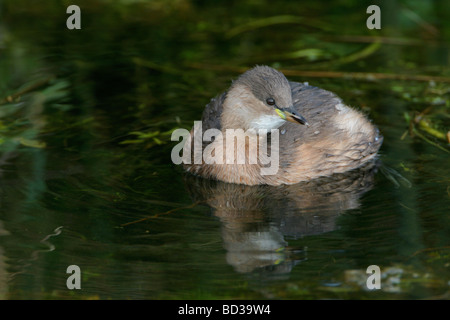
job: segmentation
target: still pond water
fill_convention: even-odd
[[[99,1],[78,1],[82,11],[82,30],[67,30],[65,6],[56,2],[4,1],[0,6],[0,299],[390,299],[449,298],[450,274],[450,157],[445,135],[449,129],[450,66],[450,7],[448,1],[382,1],[383,30],[370,31],[365,27],[367,5],[360,1],[318,1],[302,4],[286,1],[270,7],[269,1],[219,1],[209,5],[203,1],[119,1],[111,3]],[[224,90],[240,72],[256,64],[266,64],[285,70],[289,79],[308,83],[336,92],[347,103],[365,112],[381,130],[385,140],[380,152],[380,164],[376,172],[356,172],[300,185],[279,187],[231,185],[192,178],[171,162],[170,132],[176,128],[190,128],[211,98]],[[368,291],[366,268],[372,264],[381,267],[381,289]],[[76,264],[81,270],[81,290],[67,290],[67,266]],[[384,74],[406,75],[403,79],[385,78]]]

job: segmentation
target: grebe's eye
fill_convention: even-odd
[[[272,98],[268,98],[266,101],[267,104],[273,106],[271,105],[275,105],[275,100]]]

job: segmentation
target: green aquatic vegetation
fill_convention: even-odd
[[[252,31],[261,28],[268,27],[276,25],[285,24],[301,24],[320,29],[325,30],[329,30],[331,27],[322,22],[314,21],[309,20],[303,17],[290,15],[281,15],[279,16],[275,16],[259,19],[254,19],[246,23],[237,26],[233,28],[226,33],[226,38],[231,38],[236,36],[242,33]]]
[[[401,98],[409,103],[411,111],[405,111],[403,115],[409,129],[402,135],[401,139],[404,140],[408,132],[411,137],[417,137],[445,152],[450,153],[448,146],[450,143],[450,117],[449,113],[450,107],[450,85],[443,83],[430,82],[426,85],[407,85],[409,86],[397,85],[392,87],[392,91],[398,94]]]
[[[420,270],[413,268],[409,265],[397,264],[381,268],[381,278],[380,289],[374,290],[368,290],[367,285],[368,275],[365,269],[347,269],[335,274],[332,282],[319,285],[305,281],[298,282],[294,281],[289,281],[285,283],[275,284],[266,289],[266,294],[272,298],[284,299],[282,298],[307,299],[328,298],[343,299],[386,299],[387,296],[391,299],[404,299],[410,291],[419,289],[424,290],[430,290],[429,299],[443,299],[448,296],[450,292],[443,290],[446,286],[447,279],[441,277],[437,272],[433,272],[432,268],[424,268]],[[439,255],[440,262],[442,263],[442,255]],[[437,291],[437,294],[430,292]]]
[[[173,131],[178,128],[175,128],[167,131],[161,132],[159,130],[155,131],[146,132],[134,131],[129,133],[130,136],[134,136],[134,139],[128,139],[120,142],[120,144],[145,144],[145,148],[149,148],[156,145],[161,145],[169,142]]]
[[[64,111],[70,109],[69,105],[65,104],[68,92],[68,82],[63,80],[52,80],[48,78],[42,80],[30,83],[25,85],[3,99],[0,105],[0,150],[9,152],[15,150],[21,146],[35,148],[46,148],[46,143],[40,137],[52,117],[47,112],[49,106]]]

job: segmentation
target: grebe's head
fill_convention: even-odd
[[[280,127],[285,121],[289,121],[300,124],[307,124],[307,121],[300,115],[294,109],[290,84],[284,75],[280,72],[267,66],[258,66],[241,75],[238,79],[233,82],[231,87],[227,94],[222,115],[222,124],[224,128],[261,129],[271,130]]]

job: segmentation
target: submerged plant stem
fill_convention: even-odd
[[[413,128],[413,130],[414,134],[428,143],[443,151],[447,153],[450,153],[450,151],[446,149],[440,145],[430,140],[420,133],[417,129]]]
[[[33,91],[44,86],[50,82],[53,78],[54,77],[51,77],[47,78],[32,84],[27,87],[0,100],[0,105],[7,103],[10,103],[17,99],[21,96],[25,94]]]
[[[133,224],[142,222],[150,219],[157,218],[160,216],[170,214],[177,211],[184,209],[189,209],[194,207],[201,203],[202,202],[197,201],[190,205],[178,208],[173,209],[147,217],[133,221],[119,225],[122,227],[128,226]]]
[[[287,76],[314,77],[315,78],[338,78],[356,80],[364,80],[368,81],[381,80],[395,80],[418,81],[422,81],[429,82],[429,81],[450,83],[450,77],[434,76],[423,75],[401,74],[379,73],[350,72],[330,71],[296,70],[279,68],[279,71],[283,73]],[[204,69],[222,71],[229,71],[239,73],[245,72],[248,68],[244,67],[233,67],[221,65],[208,65],[201,63],[190,63],[185,66],[187,67],[197,69]]]
[[[231,38],[242,33],[254,30],[265,27],[281,24],[302,24],[307,25],[311,27],[318,28],[324,30],[328,30],[331,28],[323,23],[319,23],[308,21],[304,18],[299,16],[287,15],[281,15],[279,16],[275,16],[254,20],[236,27],[227,32],[226,35],[227,38]]]

